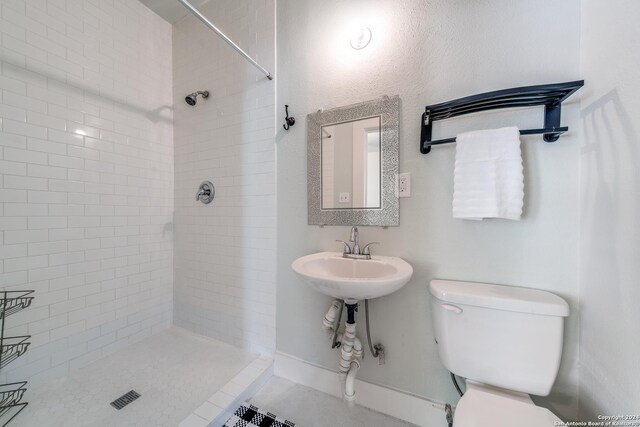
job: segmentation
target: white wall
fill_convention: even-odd
[[[640,221],[640,177],[638,166],[640,162],[640,128],[636,121],[640,115],[640,82],[638,78],[640,33],[637,25],[640,18],[640,4],[632,0],[601,1],[582,0],[582,73],[588,83],[582,94],[581,109],[583,139],[581,143],[581,205],[580,288],[581,323],[580,328],[580,415],[585,418],[597,415],[637,414],[640,404],[640,378],[637,361],[640,350],[640,311],[637,306],[640,299]]]
[[[268,80],[192,15],[175,24],[173,33],[175,176],[175,203],[176,209],[174,319],[176,324],[202,334],[253,350],[272,351],[275,346],[275,171],[274,114],[275,82]],[[200,8],[201,12],[266,68],[273,70],[275,63],[275,29],[273,1],[246,0],[240,1],[213,1]],[[208,206],[194,200],[197,190],[202,180],[211,180],[216,189],[215,200]],[[199,98],[196,106],[190,107],[184,101],[185,95],[198,90],[208,90],[211,96],[206,100]]]
[[[579,78],[580,8],[579,0],[522,2],[494,0],[480,2],[363,0],[341,1],[282,0],[278,2],[278,106],[288,104],[298,123],[288,132],[278,128],[277,143],[278,203],[278,275],[277,350],[335,369],[338,356],[330,348],[319,326],[330,299],[311,290],[289,269],[292,261],[303,254],[340,248],[333,240],[347,238],[349,228],[307,226],[306,147],[305,115],[321,108],[331,108],[388,95],[401,95],[400,171],[412,173],[412,198],[401,200],[401,226],[388,228],[361,227],[362,242],[381,241],[376,253],[401,256],[414,266],[414,278],[398,293],[371,302],[373,339],[385,344],[388,362],[382,367],[371,357],[366,357],[359,378],[443,401],[458,400],[446,370],[441,366],[433,340],[427,284],[433,277],[519,285],[550,290],[569,300],[573,313],[567,324],[564,357],[558,382],[551,396],[542,402],[567,418],[576,417],[577,366],[578,170],[580,152],[577,98],[563,108],[563,122],[572,129],[555,144],[545,144],[539,136],[523,137],[525,168],[525,213],[521,222],[498,220],[471,222],[451,219],[454,146],[439,146],[426,156],[419,154],[419,119],[425,105],[485,91],[517,86],[567,81]],[[478,118],[467,117],[436,125],[435,137],[455,135],[458,131],[509,125],[540,127],[543,114],[529,111],[524,113],[491,114]],[[372,44],[357,52],[349,47],[349,32],[359,21],[373,29]],[[364,326],[363,312],[359,313],[360,328]]]
[[[173,172],[171,68],[171,26],[136,1],[37,1],[9,0],[0,2],[0,289],[35,289],[35,299],[31,307],[7,319],[8,334],[30,334],[32,345],[26,354],[3,370],[0,382],[57,377],[171,324]]]

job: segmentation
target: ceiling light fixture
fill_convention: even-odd
[[[372,31],[367,27],[363,27],[358,29],[353,33],[351,37],[350,42],[352,48],[358,50],[365,48],[370,42],[372,37]]]

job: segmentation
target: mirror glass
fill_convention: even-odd
[[[315,112],[307,115],[307,169],[308,223],[316,225],[360,225],[399,226],[399,202],[397,188],[397,180],[399,160],[399,122],[400,100],[398,96],[384,96],[377,99]]]
[[[322,193],[322,209],[379,209],[381,205],[381,120],[380,116],[321,126],[321,153],[322,169],[321,173]]]

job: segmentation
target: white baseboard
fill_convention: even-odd
[[[432,401],[410,394],[357,379],[355,386],[357,404],[399,419],[424,427],[447,427],[443,403]],[[278,376],[331,395],[342,398],[342,393],[337,372],[332,371],[320,366],[315,365],[288,354],[277,352],[275,356],[274,374]]]

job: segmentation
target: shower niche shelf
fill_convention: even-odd
[[[30,306],[33,300],[33,290],[25,290],[21,291],[0,291],[0,371],[10,363],[24,354],[27,350],[30,344],[29,339],[29,335],[5,337],[5,324],[8,317]],[[27,381],[4,384],[0,385],[0,425],[5,426],[19,414],[29,403],[22,401],[26,388]]]

